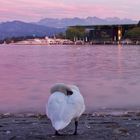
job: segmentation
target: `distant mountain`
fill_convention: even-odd
[[[116,17],[103,19],[102,18],[94,17],[80,18],[77,17],[73,18],[66,18],[60,19],[48,18],[42,19],[38,22],[37,23],[38,25],[42,25],[50,27],[64,28],[69,26],[80,25],[98,25],[113,24],[134,24],[138,22],[138,21],[133,20],[129,19],[121,19]]]
[[[112,18],[100,19],[102,18],[94,17],[80,18],[74,17],[76,18],[67,18],[59,19],[47,18],[43,19],[36,23],[28,23],[20,21],[5,22],[1,23],[0,24],[0,40],[11,37],[15,37],[32,36],[39,36],[37,37],[46,36],[51,36],[58,33],[63,32],[66,30],[66,27],[76,25],[96,25],[113,24],[134,24],[139,22],[134,20],[128,19],[120,19],[116,17]]]
[[[60,29],[52,27],[48,27],[40,25],[33,24],[31,23],[27,23],[19,21],[13,21],[11,22],[6,22],[0,23],[0,40],[4,39],[8,37],[18,37],[23,36],[21,37],[26,36],[49,36],[53,35],[57,33],[64,32],[64,29]]]
[[[114,18],[107,18],[105,19],[108,23],[112,24],[116,23],[117,24],[135,24],[136,23],[137,25],[138,21],[133,20],[125,18],[123,19],[121,19],[117,17],[112,17]]]

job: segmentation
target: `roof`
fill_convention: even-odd
[[[100,27],[117,27],[121,26],[122,27],[127,27],[125,26],[130,27],[134,26],[132,27],[134,27],[138,25],[139,24],[114,24],[110,25],[81,25],[69,26],[72,27],[82,27],[87,28]]]

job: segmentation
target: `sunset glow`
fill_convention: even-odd
[[[0,21],[16,20],[31,21],[37,21],[43,18],[60,18],[79,17],[84,18],[90,16],[96,16],[102,18],[110,17],[129,18],[137,20],[139,20],[139,15],[140,11],[139,4],[140,6],[140,1],[124,0],[97,0],[85,0],[87,1],[79,0],[50,0],[21,0],[0,0]]]

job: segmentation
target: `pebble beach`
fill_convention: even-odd
[[[78,131],[78,135],[72,135],[72,134],[74,130],[74,122],[72,122],[63,130],[59,132],[64,135],[60,136],[55,136],[54,133],[54,129],[52,128],[50,120],[45,116],[47,115],[37,114],[15,114],[17,115],[11,114],[1,114],[0,117],[0,140],[60,140],[58,139],[65,140],[139,140],[140,138],[140,113],[138,112],[130,112],[123,114],[119,115],[95,114],[83,114],[79,121]]]

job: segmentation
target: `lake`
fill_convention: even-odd
[[[45,107],[49,94],[50,87],[57,82],[63,82],[69,84],[73,84],[78,85],[85,99],[86,106],[86,110],[89,114],[97,110],[101,110],[110,109],[114,110],[133,109],[140,109],[140,46],[120,46],[122,45],[114,46],[110,45],[77,46],[29,46],[20,45],[22,46],[14,45],[1,45],[0,48],[0,113],[11,112],[11,113],[26,112],[36,112],[45,113]]]

